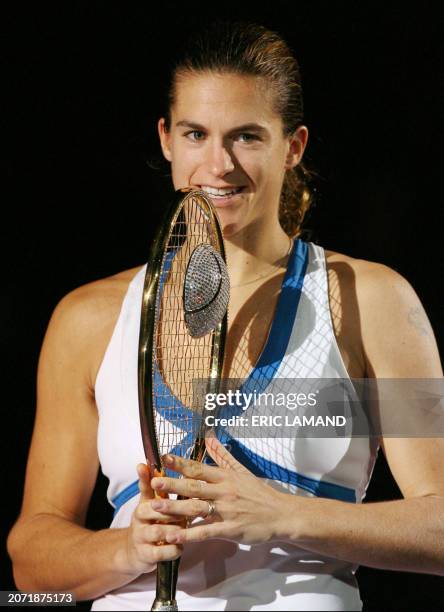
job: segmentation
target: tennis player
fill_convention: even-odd
[[[38,403],[21,513],[7,540],[17,586],[23,590],[74,591],[80,601],[94,599],[93,610],[143,610],[154,599],[156,562],[182,556],[177,595],[180,610],[361,610],[362,604],[354,574],[358,565],[444,575],[444,485],[442,477],[443,440],[429,438],[337,437],[207,440],[208,452],[215,465],[202,465],[170,456],[168,466],[185,478],[153,478],[146,467],[139,425],[137,387],[137,351],[141,302],[145,265],[81,287],[66,295],[55,309],[44,340],[38,368]],[[174,188],[189,186],[205,190],[215,202],[223,228],[231,283],[228,342],[223,376],[262,381],[264,390],[276,379],[338,378],[347,382],[353,399],[352,378],[441,378],[443,374],[434,335],[420,301],[408,282],[389,267],[330,251],[301,239],[301,225],[311,201],[302,160],[309,133],[303,122],[302,90],[297,62],[282,37],[256,24],[219,24],[195,36],[173,70],[166,113],[158,122],[161,149],[170,164]],[[380,446],[405,499],[361,505]],[[109,481],[108,498],[116,510],[111,527],[94,532],[83,526],[100,464]],[[154,500],[153,490],[184,495],[190,500]],[[193,520],[191,527],[183,530],[177,521],[185,516]]]

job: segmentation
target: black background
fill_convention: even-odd
[[[162,93],[168,63],[180,38],[214,17],[252,19],[280,32],[293,48],[301,66],[310,139],[305,159],[319,172],[317,201],[307,222],[312,240],[330,249],[389,265],[408,279],[424,304],[441,347],[443,332],[439,292],[442,276],[441,134],[439,123],[442,105],[439,85],[443,28],[435,3],[293,2],[272,1],[264,8],[224,3],[111,3],[81,2],[44,6],[19,5],[3,20],[5,47],[1,122],[5,149],[1,241],[3,252],[1,319],[3,401],[2,486],[3,496],[2,543],[19,511],[27,452],[34,418],[36,365],[41,343],[53,308],[62,296],[79,285],[144,263],[156,220],[171,191],[167,167],[156,163],[160,156],[155,124],[162,111]],[[435,576],[359,568],[357,573],[366,610],[442,609],[443,579]],[[366,502],[401,496],[382,456],[378,459]],[[86,525],[94,529],[108,526],[112,513],[106,502],[106,481],[100,476]],[[2,589],[14,588],[9,564],[2,544]]]

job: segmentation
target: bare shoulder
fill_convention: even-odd
[[[353,288],[361,293],[361,298],[365,299],[366,295],[366,291],[369,291],[368,298],[373,294],[369,292],[377,291],[378,287],[387,289],[387,285],[391,286],[394,290],[413,290],[408,280],[395,270],[384,264],[367,260],[352,257],[345,254],[333,251],[325,250],[327,270],[336,274],[345,285],[349,284],[353,284]]]
[[[350,266],[354,269],[362,272],[386,268],[388,270],[393,270],[383,264],[350,256],[343,253],[325,249],[325,253],[327,264],[342,263]]]
[[[360,309],[362,313],[368,310],[374,318],[386,318],[394,308],[403,307],[413,324],[420,325],[419,321],[420,315],[423,310],[419,297],[410,282],[396,270],[384,264],[351,257],[344,254],[331,251],[325,251],[328,271],[336,275],[346,290],[355,292]]]
[[[91,327],[102,324],[106,324],[107,320],[113,317],[120,308],[124,297],[130,283],[142,266],[139,266],[110,276],[87,283],[72,290],[61,299],[54,312],[66,317],[72,317],[75,324],[81,324],[81,331],[91,331]]]
[[[435,337],[429,320],[419,297],[410,282],[396,270],[384,264],[351,257],[344,254],[325,250],[329,282],[330,298],[334,304],[339,302],[343,328],[351,330],[355,338],[360,338],[366,372],[369,376],[388,377],[429,377],[440,376],[442,372]]]
[[[66,304],[75,304],[87,316],[100,316],[108,313],[121,303],[131,281],[143,266],[138,266],[85,284],[78,287],[69,292],[62,300]]]
[[[122,304],[130,283],[143,266],[138,266],[82,285],[67,293],[58,303],[53,313],[48,330],[48,334],[58,337],[59,341],[65,342],[67,349],[73,352],[81,352],[85,370],[85,375],[88,385],[93,391],[97,373],[104,354],[120,312]]]

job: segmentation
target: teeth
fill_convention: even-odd
[[[225,196],[233,194],[238,192],[242,188],[228,189],[217,189],[210,187],[206,186],[202,186],[201,189],[208,193],[209,195],[218,196]]]

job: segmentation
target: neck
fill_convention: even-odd
[[[225,237],[225,246],[227,263],[232,287],[240,286],[270,274],[285,270],[288,260],[289,249],[292,242],[278,223],[271,228],[261,231],[261,228],[249,226],[234,236]]]

